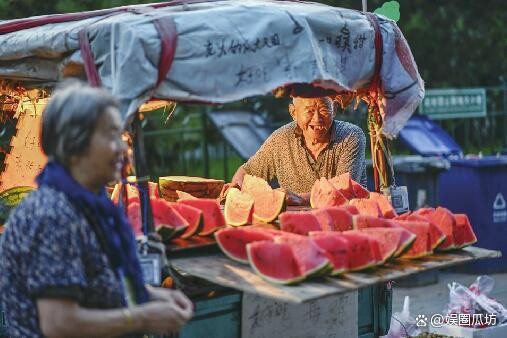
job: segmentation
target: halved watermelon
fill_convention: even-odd
[[[316,209],[312,211],[317,218],[323,231],[344,231],[352,229],[352,216],[345,208],[339,207],[326,207],[324,208]]]
[[[456,220],[455,239],[457,248],[462,248],[473,244],[477,242],[477,238],[473,230],[468,217],[466,214],[453,214]]]
[[[268,223],[272,222],[278,217],[280,213],[284,211],[286,206],[286,192],[278,190],[273,190],[265,180],[251,175],[245,175],[242,185],[241,191],[248,194],[253,197],[254,201],[253,210],[253,218],[258,221]]]
[[[301,272],[303,272],[307,278],[308,277],[318,274],[328,267],[331,264],[326,256],[325,251],[318,246],[313,240],[306,236],[297,235],[288,233],[274,238],[275,243],[287,243],[291,247]],[[273,256],[274,261],[278,259]]]
[[[389,228],[397,226],[390,220],[379,218],[373,216],[363,215],[354,215],[353,217],[352,215],[353,227],[355,229],[372,228],[383,227],[387,227]]]
[[[185,199],[178,202],[195,207],[203,212],[203,217],[204,223],[202,231],[197,234],[201,236],[206,236],[210,235],[220,228],[226,225],[224,217],[221,211],[219,203],[214,199],[203,199]]]
[[[374,192],[370,192],[369,197],[369,199],[375,200],[378,204],[382,214],[384,218],[394,218],[398,216],[388,199],[385,195]]]
[[[421,221],[428,222],[430,226],[430,239],[432,247],[432,250],[434,250],[440,246],[445,240],[446,236],[440,228],[439,228],[432,222],[426,217],[418,215],[419,214],[412,214],[407,217],[406,220],[419,221]]]
[[[222,251],[230,258],[239,262],[242,263],[248,264],[248,259],[246,247],[247,244],[258,241],[269,241],[273,240],[275,236],[272,232],[264,231],[258,228],[246,227],[242,227],[240,228],[227,228],[219,230],[214,235],[217,242]]]
[[[170,203],[171,207],[174,209],[188,222],[189,226],[181,236],[181,238],[186,239],[191,237],[195,235],[202,230],[204,224],[203,215],[202,211],[192,206],[181,203]]]
[[[224,215],[226,223],[233,226],[241,226],[252,222],[252,215],[254,203],[254,198],[250,195],[235,188],[231,188],[228,192],[226,199],[224,210]]]
[[[342,232],[342,234],[348,242],[349,270],[352,271],[357,271],[369,268],[376,265],[377,261],[371,245],[369,237],[354,230]]]
[[[159,233],[163,241],[167,241],[182,234],[189,227],[189,223],[166,201],[160,198],[161,199],[151,199],[152,210],[153,214],[153,218],[155,230]]]
[[[348,199],[343,196],[325,177],[321,177],[320,179],[316,181],[312,187],[310,195],[310,204],[312,208],[318,208],[336,206],[340,206],[348,203]]]
[[[355,197],[359,199],[368,199],[369,197],[370,192],[366,189],[360,184],[353,180],[352,181],[352,187],[354,191]]]
[[[352,205],[356,207],[361,215],[367,215],[375,217],[382,217],[382,214],[379,206],[377,202],[374,200],[367,199],[363,198],[364,199],[353,199],[350,201],[350,205]]]
[[[305,279],[305,275],[300,269],[298,263],[291,247],[288,243],[275,243],[271,241],[257,241],[246,245],[247,250],[248,260],[251,266],[257,274],[271,283],[282,284],[291,284],[299,282]]]
[[[380,246],[380,251],[382,258],[383,263],[387,260],[393,257],[399,252],[400,252],[406,248],[408,242],[412,243],[415,240],[416,236],[403,228],[370,228],[360,229],[360,231],[377,240]]]
[[[330,179],[329,180],[330,183],[346,198],[350,200],[351,199],[355,198],[355,194],[353,188],[351,174],[348,172],[345,173],[334,177]]]
[[[344,272],[348,270],[348,243],[347,239],[338,232],[333,232],[323,231],[321,232],[310,232],[311,239],[324,251],[326,256],[330,262],[332,266],[331,275],[337,275]]]
[[[395,221],[395,223],[403,227],[416,235],[416,239],[410,248],[405,253],[400,256],[403,258],[411,259],[420,258],[432,254],[432,247],[430,239],[430,226],[428,222],[410,221],[405,221]]]
[[[439,245],[438,250],[448,250],[456,248],[454,241],[454,237],[456,225],[456,221],[452,213],[446,208],[439,207],[435,209],[428,208],[420,209],[414,213],[418,215],[424,216],[431,222],[437,226],[446,236],[446,238],[443,243]]]
[[[322,230],[320,226],[319,222],[317,218],[312,212],[308,211],[288,211],[280,214],[279,218],[280,222],[280,229],[283,231],[303,235],[307,235],[311,231],[318,231]]]

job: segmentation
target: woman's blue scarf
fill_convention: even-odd
[[[122,211],[116,206],[112,202],[108,197],[103,187],[98,195],[80,185],[70,174],[66,168],[56,161],[49,161],[36,179],[39,186],[47,186],[64,193],[76,208],[84,207],[87,211],[100,227],[105,238],[105,243],[108,247],[108,257],[119,278],[126,277],[130,282],[134,290],[137,303],[145,303],[148,299],[148,293],[146,289],[140,264],[137,254],[137,248],[132,229],[127,219]],[[123,290],[127,293],[129,290]]]

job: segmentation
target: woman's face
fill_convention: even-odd
[[[309,141],[320,142],[329,141],[330,131],[334,115],[333,106],[330,100],[323,98],[295,98],[292,105],[289,109],[292,116],[303,133],[305,140]]]
[[[110,182],[120,179],[123,162],[123,154],[126,149],[126,145],[122,138],[121,118],[119,112],[116,108],[110,107],[98,119],[90,141],[89,147],[83,154],[76,156],[73,162],[77,165],[82,175],[86,175],[87,180],[91,185],[102,186]]]

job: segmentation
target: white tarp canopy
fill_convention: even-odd
[[[279,87],[299,83],[304,83],[341,92],[352,92],[367,88],[375,72],[375,28],[364,13],[354,10],[332,7],[320,4],[286,1],[242,0],[233,1],[199,2],[175,5],[169,4],[138,5],[105,12],[98,11],[86,18],[61,15],[0,22],[0,79],[18,82],[25,86],[50,85],[69,75],[84,76],[84,62],[80,47],[79,32],[85,28],[102,86],[111,90],[120,100],[122,112],[127,119],[141,104],[152,98],[183,101],[226,103],[257,95],[264,95]],[[383,41],[383,58],[380,74],[385,95],[382,106],[384,119],[383,131],[388,137],[396,135],[424,97],[424,87],[411,53],[403,36],[394,22],[376,14]],[[162,46],[157,22],[171,21],[176,27],[176,41],[172,63],[169,70],[157,86]],[[32,27],[24,28],[26,22]],[[37,27],[33,22],[43,23]]]

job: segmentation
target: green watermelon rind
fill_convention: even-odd
[[[163,242],[165,242],[169,241],[174,238],[178,237],[182,234],[184,233],[188,226],[184,225],[178,226],[176,227],[171,225],[165,224],[158,224],[155,229],[157,233],[161,236]]]
[[[215,239],[219,247],[224,254],[229,258],[239,263],[244,264],[249,264],[248,256],[245,260],[242,259],[233,255],[227,250],[225,248],[219,239],[217,235],[220,233],[216,232],[215,233]]]
[[[393,255],[395,258],[399,257],[405,253],[410,249],[412,245],[415,241],[417,237],[415,234],[411,233],[412,236],[408,240],[403,243]]]
[[[251,247],[252,246],[248,245],[246,246],[248,259],[250,265],[257,275],[258,275],[265,280],[271,283],[276,284],[287,285],[291,285],[299,283],[306,279],[306,275],[304,274],[301,276],[289,279],[284,280],[280,279],[276,279],[268,276],[259,271],[253,262],[251,251]]]

